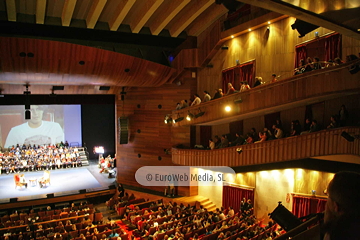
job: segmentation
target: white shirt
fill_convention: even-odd
[[[61,143],[59,142],[64,141],[64,134],[63,130],[59,124],[60,123],[46,121],[42,121],[42,125],[37,128],[30,128],[27,122],[23,124],[13,127],[10,131],[8,135],[6,140],[5,147],[10,147],[14,145],[21,144],[32,145],[36,144],[37,145],[43,145]]]
[[[201,99],[198,97],[196,97],[192,103],[191,106],[197,105],[201,103]]]

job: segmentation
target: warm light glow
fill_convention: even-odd
[[[250,32],[251,30],[249,27],[248,31]]]
[[[164,120],[165,125],[167,122],[167,120]]]
[[[231,107],[230,106],[226,106],[225,109],[226,112],[230,112],[231,111]]]
[[[268,25],[269,24],[272,22],[268,21]]]
[[[234,38],[234,35],[231,35],[231,38]]]
[[[270,26],[267,26],[267,29],[270,29]]]

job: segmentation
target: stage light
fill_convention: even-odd
[[[186,116],[187,121],[192,121],[190,120],[194,119],[195,115],[194,117],[194,113],[193,115],[189,110],[188,113],[187,118]]]
[[[231,38],[234,38],[234,35],[231,35]]]
[[[171,116],[167,115],[166,114],[164,121],[165,124],[171,123],[173,120]]]
[[[249,27],[248,31],[250,32],[251,30]]]
[[[271,23],[269,20],[268,22],[269,26]]]
[[[173,123],[176,123],[181,121],[184,120],[184,117],[180,117],[180,115],[178,114],[176,119],[173,119]]]
[[[230,112],[231,111],[231,107],[230,106],[226,106],[225,109],[226,112]]]
[[[200,108],[198,110],[199,112],[195,115],[195,119],[196,118],[203,116],[205,113],[203,110],[202,112]]]

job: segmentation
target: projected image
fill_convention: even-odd
[[[24,115],[25,111],[23,104],[22,106],[0,106],[1,146],[7,148],[18,145],[43,145],[56,144],[67,141],[81,143],[81,109],[80,105],[31,105],[30,108],[31,116],[29,120],[26,120]]]

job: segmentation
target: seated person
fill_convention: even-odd
[[[47,183],[50,183],[50,173],[49,171],[45,171],[43,177],[40,178],[39,181],[38,181],[41,188]]]
[[[20,177],[20,183],[27,188],[27,184],[28,185],[25,178],[24,174],[21,174]]]

